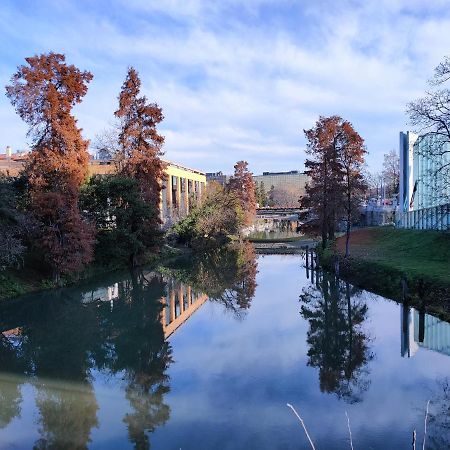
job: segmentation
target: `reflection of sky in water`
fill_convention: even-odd
[[[368,346],[374,357],[367,365],[369,385],[361,403],[348,404],[334,394],[320,392],[318,368],[309,366],[307,336],[311,324],[300,315],[299,297],[303,286],[309,285],[301,261],[297,256],[267,256],[258,258],[257,292],[243,320],[238,320],[218,302],[207,302],[169,338],[173,351],[173,361],[168,370],[171,390],[163,400],[170,407],[170,419],[149,436],[152,449],[287,449],[308,448],[302,429],[285,403],[292,403],[300,412],[318,449],[349,448],[345,409],[350,417],[355,448],[410,449],[412,429],[416,428],[421,443],[425,402],[439,391],[435,380],[450,375],[450,360],[448,356],[421,347],[412,358],[401,358],[400,306],[369,293],[363,293],[361,299],[368,304],[368,315],[361,328],[370,340]],[[109,374],[95,368],[91,375],[97,407],[98,426],[92,427],[90,448],[131,448],[123,418],[131,409],[125,395],[125,382],[121,373]],[[35,398],[40,388],[73,391],[73,385],[79,393],[81,409],[86,396],[92,395],[89,387],[41,379],[37,385],[22,384],[21,414],[0,431],[0,448],[30,448],[39,438]],[[19,381],[17,376],[0,375],[0,384]]]

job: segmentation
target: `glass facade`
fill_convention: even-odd
[[[418,136],[410,132],[402,133],[400,135],[400,205],[402,212],[429,208],[445,204],[450,202],[450,142],[434,134],[429,134]]]

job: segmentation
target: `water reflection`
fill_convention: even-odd
[[[227,247],[208,252],[196,257],[188,262],[173,265],[167,272],[177,279],[184,281],[197,291],[205,293],[210,300],[221,304],[237,318],[244,318],[245,310],[249,309],[256,290],[257,260],[253,245],[248,242],[240,242]]]
[[[450,324],[440,320],[432,315],[426,314],[424,310],[418,310],[407,305],[401,305],[401,353],[402,357],[413,357],[417,352],[420,347],[438,352],[450,356]]]
[[[319,368],[320,388],[322,392],[333,392],[340,398],[352,403],[361,401],[363,394],[370,385],[368,363],[374,357],[370,347],[370,338],[364,331],[363,324],[367,317],[368,308],[359,291],[342,281],[333,274],[317,270],[315,274],[315,284],[305,287],[300,297],[301,305],[301,314],[309,323],[309,330],[307,335],[308,351],[308,365]]]
[[[36,295],[6,304],[0,314],[0,428],[5,428],[22,413],[22,389],[25,384],[33,387],[35,408],[37,412],[35,424],[39,437],[34,443],[34,449],[86,449],[92,440],[92,430],[99,426],[98,405],[94,383],[99,374],[120,384],[129,407],[122,418],[130,442],[137,449],[150,449],[150,433],[168,421],[171,410],[164,399],[170,390],[170,380],[167,371],[173,362],[171,345],[168,338],[181,326],[210,298],[221,303],[239,316],[239,311],[248,309],[255,290],[256,260],[251,248],[244,245],[207,254],[203,258],[190,261],[190,271],[174,268],[161,271],[133,271],[129,276],[107,280],[100,284],[93,283],[83,289],[72,289]]]

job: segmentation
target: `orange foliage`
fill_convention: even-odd
[[[38,244],[44,251],[44,257],[50,264],[58,280],[60,273],[68,273],[81,270],[92,258],[93,233],[92,228],[83,222],[77,205],[79,188],[86,178],[88,169],[88,141],[83,140],[75,118],[71,113],[73,107],[82,100],[87,91],[87,85],[92,79],[92,74],[65,63],[65,55],[50,53],[26,58],[27,65],[21,65],[11,79],[11,85],[6,87],[7,95],[19,115],[29,126],[28,136],[32,137],[32,151],[23,171],[29,182],[31,203],[30,207],[40,224],[40,233]]]
[[[229,189],[235,192],[239,199],[244,213],[244,223],[247,227],[252,224],[256,214],[256,198],[255,185],[253,181],[252,173],[248,169],[248,163],[245,161],[238,161],[234,167],[235,171],[229,182]]]
[[[141,83],[137,71],[131,67],[128,72],[119,97],[119,109],[114,113],[121,121],[121,131],[119,137],[120,153],[117,159],[118,172],[125,176],[137,179],[141,190],[144,201],[148,203],[157,210],[159,209],[160,192],[162,188],[162,181],[165,165],[161,159],[164,137],[159,134],[155,126],[163,120],[162,110],[156,103],[148,103],[146,96],[139,96]]]

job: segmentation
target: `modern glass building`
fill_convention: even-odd
[[[275,188],[287,191],[289,193],[294,193],[297,199],[304,195],[305,191],[305,187],[308,180],[307,175],[297,170],[286,172],[263,172],[263,175],[254,175],[253,179],[259,186],[262,182],[267,193],[273,185]]]
[[[436,135],[431,133],[420,136],[410,132],[400,132],[400,206],[401,212],[406,212],[439,206],[450,202],[450,143]]]

